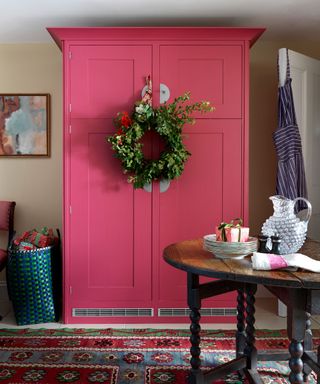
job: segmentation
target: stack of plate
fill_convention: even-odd
[[[249,237],[249,240],[246,242],[230,242],[216,241],[216,235],[212,234],[210,235],[206,235],[203,237],[204,241],[204,249],[211,252],[218,258],[224,259],[226,258],[241,259],[257,250],[257,238]]]

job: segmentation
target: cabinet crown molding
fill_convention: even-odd
[[[140,40],[149,41],[159,40],[163,41],[168,40],[189,40],[228,41],[249,41],[251,47],[255,42],[264,32],[265,28],[210,27],[48,27],[48,31],[61,50],[64,41],[71,41],[75,42],[84,40],[88,41],[125,40]]]

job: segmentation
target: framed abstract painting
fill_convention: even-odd
[[[50,156],[50,94],[0,94],[0,157],[46,157]]]

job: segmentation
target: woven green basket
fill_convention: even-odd
[[[9,296],[12,301],[17,324],[21,325],[43,323],[56,321],[53,293],[51,259],[55,247],[51,246],[50,247],[40,248],[33,250],[15,250],[12,246],[9,250],[7,270],[8,286],[8,290]]]

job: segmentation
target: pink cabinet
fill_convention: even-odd
[[[238,217],[248,218],[248,67],[249,47],[264,30],[260,29],[188,28],[50,28],[49,31],[61,48],[64,56],[64,294],[64,321],[68,323],[121,323],[188,322],[185,274],[168,266],[162,259],[162,250],[169,243],[202,236],[212,232],[216,223]],[[114,132],[113,119],[117,112],[132,109],[133,103],[141,98],[141,92],[147,75],[152,75],[154,104],[160,104],[160,84],[166,85],[170,92],[170,100],[186,91],[191,91],[193,101],[210,100],[217,110],[212,114],[198,116],[196,125],[185,127],[185,143],[192,154],[182,176],[171,183],[165,192],[158,182],[153,183],[151,192],[141,189],[135,190],[127,181],[105,138]],[[210,299],[203,310],[203,319],[212,322],[233,321],[235,313],[235,300],[232,294]],[[159,142],[157,136],[149,136],[146,145],[147,151],[156,153]]]

